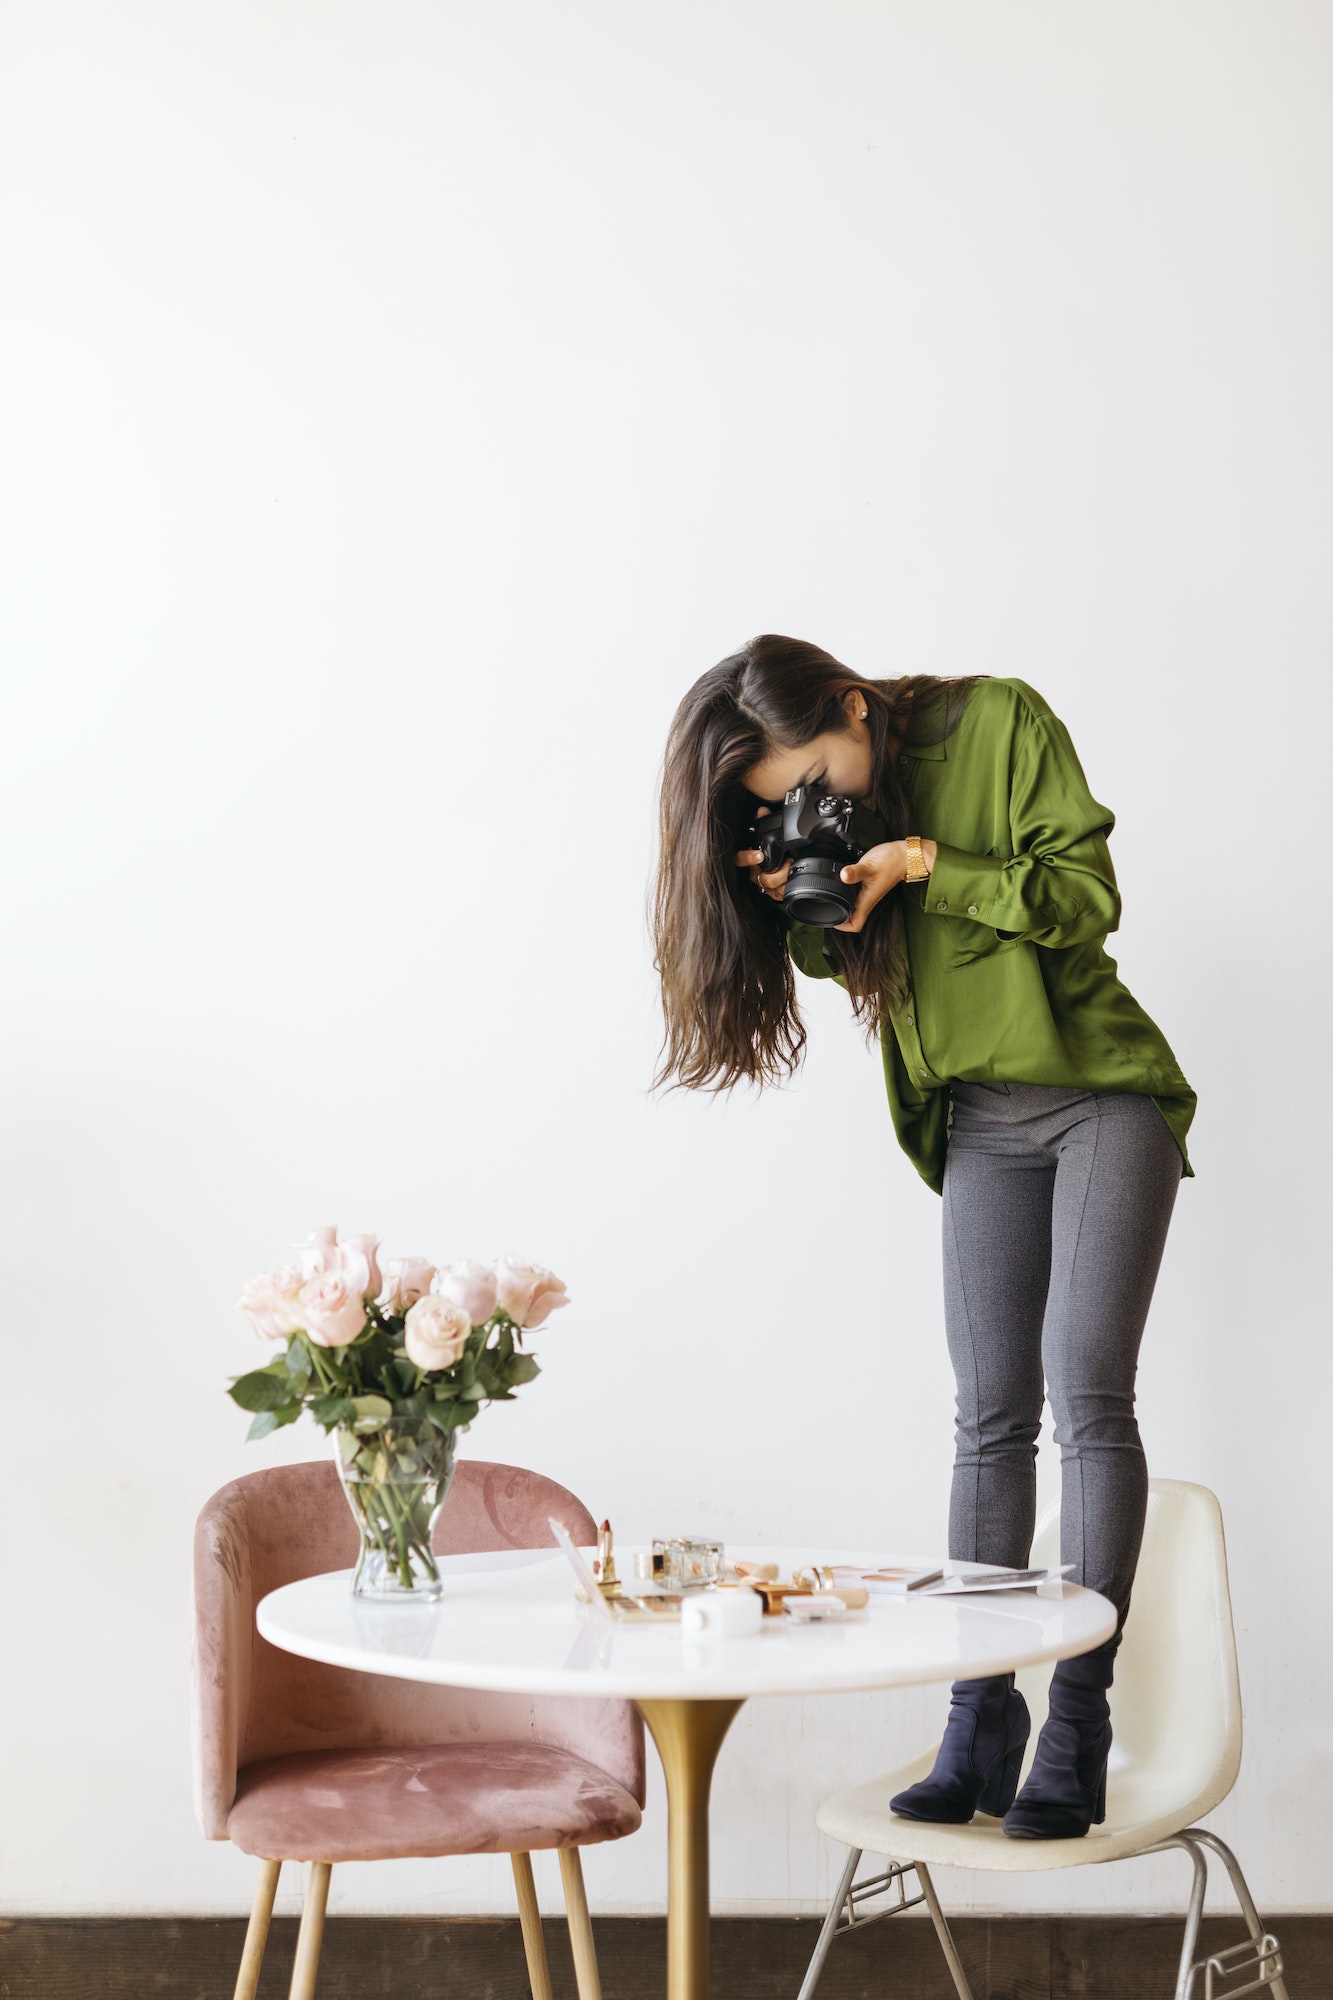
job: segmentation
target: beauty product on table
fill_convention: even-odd
[[[847,1603],[845,1593],[828,1591],[794,1594],[785,1599],[783,1607],[786,1616],[795,1623],[839,1622],[862,1611],[869,1595],[863,1590],[854,1594],[860,1599],[859,1603]]]
[[[554,1517],[549,1517],[548,1524],[574,1574],[576,1600],[590,1606],[596,1618],[612,1623],[654,1623],[669,1622],[679,1618],[682,1599],[679,1594],[652,1592],[639,1596],[620,1590],[614,1595],[604,1593],[590,1566],[562,1523]]]
[[[723,1542],[711,1538],[675,1536],[654,1539],[650,1551],[635,1551],[634,1576],[649,1587],[637,1593],[618,1581],[610,1520],[602,1521],[591,1566],[554,1519],[551,1527],[576,1576],[576,1596],[616,1622],[659,1622],[665,1618],[681,1618],[684,1636],[722,1638],[755,1631],[764,1619],[790,1614],[799,1622],[817,1622],[863,1612],[872,1592],[929,1592],[945,1578],[942,1571],[915,1571],[886,1564],[870,1570],[856,1564],[815,1562],[796,1568],[790,1580],[781,1580],[777,1563],[740,1560],[728,1565]],[[700,1607],[686,1621],[681,1614],[686,1604]]]
[[[599,1589],[605,1597],[614,1597],[620,1594],[621,1587],[617,1578],[613,1548],[613,1539],[609,1520],[604,1520],[598,1531],[597,1551],[593,1566],[593,1573]]]
[[[691,1591],[682,1598],[680,1616],[682,1636],[688,1638],[729,1639],[752,1636],[760,1630],[764,1614],[763,1604],[752,1589]]]
[[[848,1584],[832,1589],[812,1590],[808,1583],[794,1581],[787,1583],[766,1581],[753,1581],[746,1586],[763,1604],[766,1616],[778,1616],[803,1601],[827,1600],[845,1610],[861,1610],[867,1605],[869,1594],[864,1586]]]
[[[744,1560],[738,1560],[728,1567],[723,1583],[731,1584],[742,1580],[752,1582],[777,1582],[779,1575],[779,1567],[776,1562],[761,1563]]]
[[[750,1589],[763,1605],[765,1615],[772,1616],[781,1615],[786,1600],[795,1595],[810,1595],[805,1587],[789,1582],[766,1579],[753,1581],[742,1587]]]
[[[843,1567],[826,1564],[813,1564],[793,1571],[793,1582],[812,1591],[832,1590],[837,1587],[838,1571]]]
[[[653,1578],[668,1589],[681,1591],[714,1587],[722,1582],[725,1574],[725,1550],[722,1541],[705,1538],[677,1536],[655,1539],[652,1545]]]

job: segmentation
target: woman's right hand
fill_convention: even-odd
[[[781,900],[790,869],[790,858],[784,860],[780,868],[765,872],[762,867],[764,858],[762,850],[747,850],[740,850],[735,857],[736,866],[747,869],[751,879],[764,895],[774,900]]]

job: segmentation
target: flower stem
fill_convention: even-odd
[[[322,1387],[327,1392],[339,1386],[336,1380],[327,1371],[319,1348],[315,1343],[307,1341],[306,1345]]]

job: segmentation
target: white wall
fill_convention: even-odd
[[[241,1282],[324,1219],[445,1258],[516,1245],[561,1271],[576,1303],[538,1344],[547,1372],[514,1408],[484,1414],[466,1448],[547,1469],[635,1538],[686,1520],[741,1538],[942,1547],[952,1442],[934,1200],[896,1151],[878,1072],[833,988],[804,987],[811,1053],[797,1086],[749,1102],[647,1097],[659,1025],[644,922],[658,765],[670,712],[693,677],[759,629],[812,637],[865,672],[1020,673],[1053,698],[1118,820],[1122,972],[1169,1035],[1202,1102],[1140,1373],[1151,1468],[1212,1485],[1226,1510],[1249,1731],[1242,1783],[1217,1817],[1274,1912],[1328,1902],[1327,1397],[1325,757],[1330,641],[1333,15],[1316,4],[702,4],[257,0],[10,0],[0,19],[5,654],[12,679],[4,783],[6,1782],[0,1897],[10,1912],[240,1911],[253,1864],[197,1836],[187,1776],[188,1558],[196,1509],[227,1478],[324,1445],[313,1430],[250,1447],[223,1385],[256,1351],[232,1304]],[[715,1802],[717,1907],[813,1910],[832,1879],[811,1815],[823,1792],[917,1747],[940,1716],[940,1692],[751,1706],[722,1757]],[[511,1908],[503,1863],[340,1869],[335,1908],[455,1911]],[[1018,1884],[955,1883],[959,1907],[1168,1908],[1185,1890],[1168,1860]],[[642,1834],[588,1858],[596,1909],[662,1908],[665,1816],[657,1790]]]

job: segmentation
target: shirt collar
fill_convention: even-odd
[[[904,743],[900,754],[904,758],[916,760],[945,761],[947,756],[945,740],[932,744],[916,744],[909,737]]]

